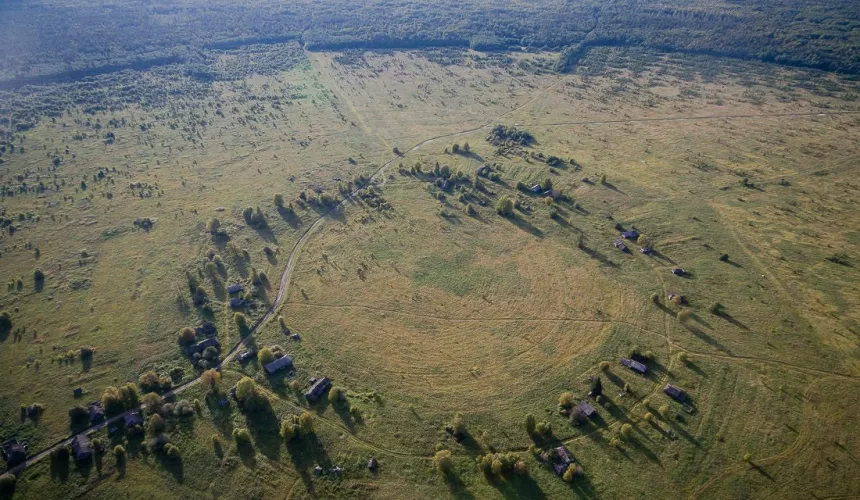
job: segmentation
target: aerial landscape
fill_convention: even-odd
[[[357,498],[860,499],[860,11],[855,0],[723,0],[291,0],[19,0],[0,3],[0,269],[8,287],[0,295],[0,498]]]

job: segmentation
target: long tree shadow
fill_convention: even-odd
[[[287,443],[286,448],[297,471],[306,487],[310,491],[313,482],[312,473],[313,468],[318,465],[325,470],[332,468],[332,463],[325,449],[314,433],[302,437],[293,439]]]
[[[692,319],[703,325],[705,327],[709,329],[713,329],[713,326],[702,318],[702,317],[695,313],[694,313],[692,314],[691,315]]]
[[[724,311],[719,312],[714,314],[716,316],[727,321],[732,324],[744,330],[749,330],[749,327],[745,324]]]
[[[161,467],[173,476],[177,483],[182,484],[184,481],[184,467],[182,459],[169,457],[163,453],[157,453],[155,456],[156,461],[160,464]]]
[[[769,480],[773,482],[775,482],[775,478],[762,467],[759,465],[752,462],[750,462],[750,465],[753,470],[755,470]]]
[[[279,424],[276,416],[270,406],[265,409],[260,411],[250,412],[246,415],[246,421],[250,432],[252,436],[257,449],[265,456],[271,460],[278,460],[280,456],[280,447]]]
[[[662,253],[658,250],[652,248],[651,251],[651,255],[660,260],[667,262],[672,265],[676,265],[676,262],[674,260]]]
[[[733,352],[717,340],[712,337],[696,326],[688,323],[684,325],[686,329],[692,333],[697,337],[715,348],[730,355],[733,355]]]
[[[708,377],[707,373],[702,370],[694,361],[688,360],[684,364],[685,367],[693,371],[700,376],[704,378]]]
[[[634,437],[629,440],[629,442],[634,449],[640,453],[642,453],[646,458],[655,463],[660,464],[659,457],[651,450],[639,441],[637,438]]]
[[[601,183],[601,185],[613,191],[617,192],[621,194],[627,194],[618,188],[613,184],[607,181],[605,181]]]
[[[619,266],[608,258],[608,257],[597,250],[589,247],[582,247],[582,251],[588,255],[588,256],[597,260],[601,263],[608,266],[613,268],[617,268]]]
[[[278,213],[285,222],[294,230],[301,226],[302,223],[300,218],[296,215],[295,211],[290,209],[286,207],[278,207]]]
[[[492,476],[488,476],[488,483],[495,488],[506,498],[512,498],[543,499],[547,498],[545,494],[536,481],[529,475],[523,476],[513,476],[505,480],[499,480]]]
[[[680,435],[696,447],[701,447],[701,443],[691,434],[684,428],[675,421],[670,418],[666,420],[667,424],[671,427],[673,431]]]
[[[474,498],[473,494],[467,490],[465,484],[455,472],[451,471],[447,471],[443,477],[445,482],[449,489],[452,496],[458,499],[470,500]]]
[[[542,230],[533,225],[529,222],[521,217],[512,216],[505,218],[522,230],[527,232],[538,238],[543,238],[544,234]]]

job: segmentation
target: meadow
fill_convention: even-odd
[[[84,466],[48,457],[22,471],[6,496],[47,498],[132,496],[456,498],[764,498],[849,497],[860,488],[857,461],[858,312],[856,147],[860,122],[856,82],[843,76],[756,63],[619,48],[593,49],[572,74],[554,72],[555,53],[484,54],[462,50],[304,53],[286,42],[293,63],[281,70],[216,81],[206,92],[169,99],[162,105],[137,104],[92,112],[75,106],[11,136],[2,156],[4,230],[0,266],[9,283],[0,301],[10,321],[0,345],[2,437],[25,437],[33,451],[44,449],[75,431],[67,410],[100,398],[106,387],[136,384],[149,371],[170,382],[156,392],[194,380],[217,360],[192,366],[178,341],[180,330],[210,321],[217,327],[221,359],[237,341],[291,355],[295,372],[266,375],[259,359],[224,364],[217,392],[195,384],[168,402],[189,401],[194,415],[166,416],[166,428],[143,434],[95,432],[111,446]],[[247,375],[270,404],[258,412],[218,403],[221,394]],[[564,443],[581,467],[576,477],[566,482],[537,460],[540,452]],[[514,452],[528,471],[495,473],[476,466],[476,457]],[[330,376],[337,390],[311,406],[302,395],[308,377]],[[290,441],[280,436],[283,419],[309,412],[314,429]],[[591,401],[598,415],[576,426],[565,413],[570,402]],[[688,410],[662,393],[666,382],[681,387],[692,399]],[[252,323],[271,307],[273,317],[251,333],[235,320],[237,310]],[[648,239],[626,241],[630,253],[612,246],[622,230],[636,230]],[[230,308],[227,284],[245,285],[242,307]],[[618,363],[633,354],[650,369],[641,377]],[[166,434],[182,455],[172,458],[155,445]],[[604,384],[600,401],[587,397],[595,376]],[[33,402],[45,406],[35,419],[21,411]],[[218,61],[226,68],[240,57],[227,51]],[[250,443],[235,441],[236,429],[248,429]],[[543,432],[526,432],[529,413]],[[374,473],[365,466],[371,456],[380,462]],[[315,466],[343,471],[314,475]]]

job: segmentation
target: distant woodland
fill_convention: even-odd
[[[569,71],[591,46],[636,46],[663,51],[727,56],[853,74],[860,74],[860,11],[855,0],[730,0],[725,2],[677,0],[536,0],[531,2],[438,0],[420,2],[412,0],[296,0],[284,3],[267,0],[132,0],[93,2],[86,0],[37,1],[7,0],[0,5],[0,89],[15,89],[24,85],[66,81],[124,69],[145,69],[173,63],[205,65],[211,51],[239,49],[244,46],[294,41],[309,50],[439,47],[449,46],[468,47],[483,51],[552,49],[563,52],[556,69]],[[206,79],[206,70],[197,75]]]

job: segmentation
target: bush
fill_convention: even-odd
[[[434,458],[434,463],[436,467],[440,472],[445,473],[450,473],[453,463],[451,456],[451,452],[448,450],[440,450],[435,453]]]
[[[275,194],[277,195],[274,195],[274,204],[279,208],[283,208],[284,206],[284,199],[283,195],[279,194]]]
[[[220,220],[217,218],[212,218],[208,224],[208,231],[212,234],[216,234],[219,230],[221,226]]]
[[[274,361],[275,357],[272,351],[269,347],[263,347],[258,354],[258,359],[261,366],[264,366]]]
[[[607,371],[609,368],[609,363],[606,361],[602,361],[599,363],[599,367],[601,371]]]
[[[679,352],[677,356],[677,358],[680,362],[684,363],[688,363],[689,358],[688,354],[685,352]]]
[[[643,418],[644,418],[644,420],[648,422],[652,422],[654,419],[654,417],[652,413],[648,412],[646,412]]]
[[[147,432],[151,435],[156,435],[161,433],[166,429],[166,424],[163,418],[158,414],[156,413],[151,416],[147,422]]]
[[[685,324],[689,321],[692,315],[691,311],[686,309],[684,309],[678,313],[677,317],[680,323]]]
[[[621,435],[625,438],[629,438],[632,432],[632,426],[628,423],[626,423],[621,426],[620,431]]]
[[[340,387],[335,386],[330,389],[328,396],[329,396],[329,401],[335,404],[344,402],[346,399],[346,390]]]
[[[654,292],[651,296],[651,301],[656,305],[660,305],[661,303],[659,294],[655,293]]]
[[[461,413],[456,413],[450,425],[454,435],[457,436],[461,436],[465,435],[466,431],[466,423]]]
[[[572,482],[574,479],[576,475],[576,466],[575,464],[571,464],[563,474],[562,478],[566,482]]]
[[[219,458],[223,457],[224,453],[223,442],[220,436],[214,433],[211,437],[212,445],[213,443],[213,448],[216,454]]]
[[[158,412],[163,404],[163,400],[161,396],[153,392],[149,392],[143,396],[142,401],[148,411],[154,413]]]
[[[546,438],[552,436],[552,426],[550,422],[542,421],[536,425],[535,433],[539,436]]]
[[[117,460],[117,462],[124,460],[126,456],[126,452],[125,448],[121,445],[116,445],[114,448],[114,454]]]
[[[151,371],[149,371],[140,376],[139,380],[139,384],[141,388],[144,393],[152,392],[156,391],[160,389],[160,382],[157,374]]]
[[[201,382],[204,386],[208,388],[208,393],[216,393],[218,392],[221,379],[221,375],[220,372],[214,369],[209,369],[204,371],[201,375]]]
[[[89,422],[89,413],[88,409],[82,406],[77,406],[70,408],[68,413],[72,426],[85,424]]]
[[[559,406],[565,408],[569,408],[573,406],[574,402],[574,397],[572,393],[568,392],[563,392],[559,397]]]
[[[719,315],[722,314],[723,310],[723,305],[718,302],[714,302],[709,308],[709,312],[715,315]]]
[[[508,217],[512,215],[513,211],[514,205],[512,201],[507,195],[503,195],[498,201],[496,207],[497,213],[504,217]]]
[[[179,448],[171,443],[166,443],[163,449],[164,454],[168,457],[174,459],[181,457],[181,452]]]
[[[240,331],[241,332],[245,332],[248,328],[248,324],[246,316],[239,312],[234,313],[234,322]]]
[[[34,272],[34,280],[37,285],[43,283],[45,279],[45,275],[41,269],[36,269]]]
[[[749,453],[747,453],[743,455],[743,461],[748,463],[751,461],[752,457],[753,456]]]
[[[312,414],[306,411],[301,414],[298,420],[299,429],[303,435],[309,435],[314,433],[314,418]]]
[[[250,433],[247,429],[241,428],[237,428],[233,430],[232,435],[238,447],[252,446]]]
[[[189,327],[185,327],[180,330],[178,338],[179,343],[186,345],[193,343],[196,339],[196,335],[194,329]]]
[[[298,381],[296,380],[292,380],[289,385],[292,391],[299,391],[300,387],[301,387]]]

